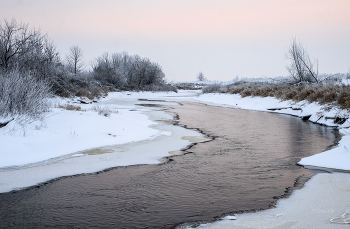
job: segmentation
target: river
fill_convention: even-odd
[[[191,129],[196,129],[213,140],[194,144],[183,151],[182,155],[170,156],[164,163],[153,165],[138,165],[112,168],[99,172],[65,177],[48,182],[44,185],[7,193],[0,194],[0,220],[2,228],[171,228],[184,224],[195,225],[199,222],[211,222],[228,213],[248,212],[271,208],[279,198],[287,197],[296,188],[300,188],[316,171],[305,169],[295,164],[302,158],[324,151],[337,141],[338,134],[336,129],[307,122],[295,117],[271,113],[210,106],[196,103],[182,102],[180,106],[164,106],[175,118],[169,125],[178,125]]]

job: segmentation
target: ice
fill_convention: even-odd
[[[348,207],[344,213],[337,217],[331,219],[332,224],[333,223],[342,224],[349,224],[350,226],[350,207]]]
[[[204,224],[197,228],[211,229],[232,228],[257,228],[261,229],[268,228],[316,228],[320,229],[327,228],[349,228],[350,210],[350,173],[336,173],[330,174],[322,173],[314,176],[309,180],[301,190],[294,191],[290,197],[286,199],[279,199],[275,208],[254,213],[238,214],[235,215],[236,219],[232,220],[226,217],[212,224]]]

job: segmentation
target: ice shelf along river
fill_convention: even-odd
[[[288,197],[294,189],[301,188],[308,179],[319,171],[306,169],[295,164],[302,158],[322,152],[332,146],[338,139],[337,129],[311,123],[292,116],[222,107],[215,107],[197,103],[183,102],[178,105],[162,105],[162,101],[141,101],[144,107],[164,108],[175,117],[172,121],[164,121],[165,125],[176,125],[201,132],[208,140],[198,137],[183,137],[196,142],[182,151],[172,152],[159,164],[146,164],[117,167],[98,172],[62,177],[34,187],[0,194],[0,228],[171,228],[181,225],[195,225],[199,222],[212,222],[227,214],[256,211],[273,207],[278,199]],[[100,151],[90,151],[91,154],[109,153],[108,148]],[[144,150],[157,150],[149,147],[143,147],[141,142],[137,147]]]

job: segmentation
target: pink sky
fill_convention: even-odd
[[[307,47],[310,55],[318,59],[320,72],[328,73],[347,72],[350,68],[350,0],[208,0],[102,0],[98,1],[84,0],[21,0],[0,0],[0,15],[4,18],[13,18],[39,28],[53,39],[63,56],[70,46],[77,45],[84,50],[87,63],[104,52],[118,52],[125,51],[147,57],[160,64],[163,68],[168,80],[194,80],[197,73],[201,70],[209,79],[229,80],[235,77],[270,77],[287,74],[285,67],[288,63],[285,56],[291,38],[295,36]]]

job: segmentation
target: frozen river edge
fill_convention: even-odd
[[[347,226],[343,224],[330,224],[330,220],[339,217],[338,221],[346,222],[347,213],[346,209],[350,204],[346,201],[349,194],[349,174],[333,173],[331,174],[319,174],[315,176],[307,183],[303,189],[294,192],[290,198],[278,201],[276,208],[256,213],[245,214],[232,217],[227,217],[223,220],[216,223],[202,226],[217,228],[239,228],[243,226],[247,226],[259,228],[270,228],[274,225],[280,228],[298,228],[302,227],[307,228],[314,226],[318,228],[336,228]],[[316,116],[316,112],[321,111],[317,105],[293,104],[287,101],[280,102],[272,98],[240,98],[240,96],[220,94],[216,95],[211,94],[201,95],[197,98],[198,91],[182,91],[178,94],[172,93],[127,93],[125,92],[113,93],[98,104],[102,106],[113,106],[108,101],[116,100],[121,102],[116,109],[118,111],[117,118],[123,117],[123,111],[129,111],[124,113],[124,117],[133,114],[131,113],[149,112],[151,108],[142,108],[128,105],[125,101],[130,100],[136,101],[140,98],[145,99],[164,99],[170,101],[193,101],[205,103],[209,105],[227,106],[236,108],[256,110],[284,113],[300,116],[306,115],[311,108],[314,116],[310,116],[311,122]],[[83,156],[85,151],[78,150],[74,153],[69,154],[72,164],[68,162],[64,156],[58,158],[61,160],[55,160],[62,162],[64,166],[59,169],[51,169],[54,171],[59,171],[71,165],[77,165],[75,159],[79,160],[83,158],[94,158],[103,161],[111,161],[111,153],[103,151],[106,147],[99,147],[100,152],[94,152],[87,156]],[[33,168],[44,168],[47,166],[58,164],[53,160],[50,159],[43,162],[45,166],[33,163],[28,166],[19,166],[23,169],[21,174],[15,174],[12,179],[21,177],[25,174],[31,174],[35,178],[45,175],[45,170],[31,170],[32,172],[27,171]],[[120,156],[124,151],[130,147],[139,145],[140,148],[135,148],[135,152],[138,150],[145,150],[143,145],[147,140],[134,140],[135,142],[129,144],[125,143],[124,147],[115,147],[119,154],[118,160],[125,159],[124,164],[111,166],[109,167],[129,165],[130,161],[125,157]],[[145,138],[151,138],[155,141],[162,141],[167,137],[177,135],[166,129],[161,128],[154,132],[151,131]],[[163,152],[158,155],[140,159],[140,164],[153,163],[160,163],[156,160],[168,155],[168,151]],[[78,164],[84,166],[71,166],[71,167],[85,170],[86,173],[99,171],[104,169],[91,169],[91,161],[88,160]],[[158,124],[151,122],[147,123],[148,118],[144,119],[140,116],[140,122],[135,124],[139,127],[145,127],[154,130]],[[303,107],[302,110],[285,109],[270,111],[266,109],[277,108],[294,107]],[[321,119],[317,122],[325,122],[322,124],[331,125],[333,120]],[[80,136],[78,131],[71,131],[70,134],[73,139]],[[7,167],[7,169],[2,169],[1,172],[14,172],[16,168]],[[17,181],[17,185],[11,190],[27,186]],[[152,120],[158,120],[163,118],[156,116],[165,112],[160,111]],[[180,139],[182,136],[191,135],[197,132],[184,135],[184,132],[176,136]],[[315,220],[308,220],[302,216],[308,216]],[[180,140],[181,144],[188,145],[188,142]],[[8,176],[2,176],[1,181],[1,185],[5,183],[3,178]],[[121,133],[110,133],[112,137]],[[80,105],[88,108],[93,105]],[[278,213],[271,213],[272,210],[276,210]],[[332,111],[324,115],[332,115]],[[93,112],[87,114],[93,116]],[[346,122],[342,127],[345,129]],[[345,135],[340,143],[344,141]],[[306,209],[302,206],[304,202]],[[318,190],[325,190],[323,193]],[[149,103],[140,101],[139,103]],[[332,150],[338,149],[342,147],[338,147]],[[262,224],[263,220],[267,224]],[[171,117],[162,117],[166,119]],[[328,201],[319,201],[320,199]],[[62,174],[58,176],[66,176]],[[289,213],[286,209],[290,209]],[[236,220],[230,220],[236,218]]]
[[[6,192],[22,189],[40,184],[57,178],[86,173],[92,173],[115,167],[142,164],[155,164],[163,162],[162,158],[170,156],[193,143],[193,136],[199,141],[206,140],[201,133],[158,121],[172,120],[174,116],[167,114],[162,108],[138,106],[138,104],[147,103],[138,100],[145,97],[133,98],[126,93],[112,93],[109,97],[103,99],[97,104],[79,104],[69,100],[55,99],[57,104],[71,104],[81,107],[81,111],[67,110],[56,108],[42,122],[38,121],[24,125],[14,122],[2,129],[1,145],[5,150],[0,153],[2,159],[0,169],[0,192]],[[102,108],[107,108],[112,111],[108,118],[91,109],[95,106]],[[179,105],[176,103],[163,103],[170,105]]]

